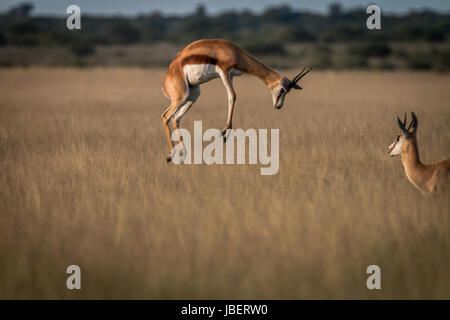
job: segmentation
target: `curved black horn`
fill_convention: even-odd
[[[407,130],[409,131],[412,127],[413,129],[412,133],[413,132],[414,134],[417,129],[418,123],[418,122],[417,118],[414,112],[411,112],[412,120]]]
[[[405,128],[407,119],[407,114],[405,111],[404,116],[404,118],[403,123],[402,123]]]
[[[302,68],[304,69],[295,77],[294,78],[292,81],[292,83],[296,83],[308,73],[313,69],[311,68],[310,67],[307,71],[306,68]]]
[[[404,136],[407,137],[408,135],[408,131],[405,127],[405,126],[397,115],[397,121],[400,128]],[[405,117],[405,123],[406,121],[406,115]]]
[[[304,72],[306,68],[303,68],[302,71],[293,78],[292,81],[294,84],[296,82],[298,77]]]

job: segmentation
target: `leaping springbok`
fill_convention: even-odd
[[[296,83],[312,69],[302,70],[292,81],[265,65],[232,42],[220,39],[196,40],[183,49],[175,58],[170,65],[164,79],[163,92],[171,101],[170,105],[162,115],[163,124],[165,128],[170,147],[170,152],[167,158],[167,162],[171,162],[171,154],[174,147],[171,137],[169,123],[170,119],[174,130],[178,130],[182,118],[200,95],[200,85],[213,79],[221,77],[228,94],[228,115],[227,122],[222,132],[225,141],[227,130],[232,129],[232,119],[236,96],[233,86],[233,77],[248,73],[260,78],[270,89],[274,107],[278,109],[282,108],[286,94],[292,89],[303,89]],[[181,134],[178,140],[182,141]]]
[[[403,164],[407,177],[412,184],[422,191],[428,193],[449,190],[450,185],[450,159],[444,160],[434,164],[425,165],[420,160],[417,142],[416,134],[418,126],[418,121],[414,112],[411,112],[412,120],[407,129],[405,128],[406,124],[406,112],[403,123],[397,116],[398,124],[401,130],[401,134],[397,136],[396,140],[388,147],[388,151],[389,155],[394,156],[401,154]]]

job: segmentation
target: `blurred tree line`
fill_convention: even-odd
[[[412,11],[405,15],[386,14],[382,13],[382,30],[367,30],[366,25],[367,15],[364,8],[344,10],[338,2],[330,5],[328,14],[321,14],[299,11],[285,5],[271,7],[259,14],[247,10],[239,11],[230,11],[215,15],[208,15],[205,5],[199,5],[194,13],[181,16],[165,15],[159,12],[152,12],[134,17],[107,17],[82,14],[82,30],[70,31],[66,29],[66,16],[56,17],[32,16],[33,4],[24,3],[11,8],[6,12],[0,13],[0,46],[54,47],[59,46],[69,48],[71,53],[79,57],[93,55],[97,46],[126,45],[150,45],[161,42],[169,42],[181,47],[192,41],[203,38],[224,38],[237,43],[255,55],[273,55],[282,57],[293,54],[288,49],[290,45],[299,43],[311,45],[309,56],[311,63],[320,68],[340,67],[347,68],[367,68],[371,60],[378,60],[378,67],[389,69],[397,65],[394,61],[402,61],[406,67],[414,69],[435,69],[445,71],[450,69],[450,51],[446,44],[450,42],[450,15],[428,11]],[[392,43],[415,43],[426,50],[393,49]],[[334,55],[337,44],[344,44],[345,48],[339,61],[335,61]]]

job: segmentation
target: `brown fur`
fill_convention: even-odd
[[[244,50],[233,43],[229,41],[221,39],[206,39],[196,41],[185,47],[176,57],[170,65],[164,80],[164,89],[167,95],[172,98],[172,95],[178,96],[179,94],[172,92],[170,83],[176,78],[180,78],[184,65],[189,64],[211,64],[218,65],[226,74],[231,68],[257,76],[266,83],[269,87],[272,86],[283,78],[279,73],[268,67],[252,56]]]
[[[413,183],[416,187],[425,192],[432,192],[448,190],[449,186],[450,164],[450,159],[444,160],[434,164],[426,165],[421,162],[418,149],[416,136],[404,140],[402,144],[402,150],[401,155],[406,174],[411,183]]]
[[[182,50],[175,58],[170,65],[164,79],[163,88],[164,93],[170,98],[171,103],[168,109],[162,114],[163,124],[165,128],[171,151],[173,147],[169,122],[180,106],[187,97],[186,89],[188,85],[186,77],[182,67],[188,64],[211,64],[219,66],[225,75],[226,79],[230,84],[232,102],[227,123],[222,133],[224,133],[233,126],[231,125],[235,98],[235,94],[228,74],[229,70],[234,69],[257,76],[270,88],[276,86],[279,82],[283,80],[283,76],[265,65],[232,42],[220,39],[207,39],[193,42]],[[179,127],[176,121],[172,121],[175,130]],[[171,160],[169,155],[167,161]]]

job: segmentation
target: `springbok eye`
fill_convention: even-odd
[[[287,91],[283,88],[280,89],[280,94],[283,94]]]

